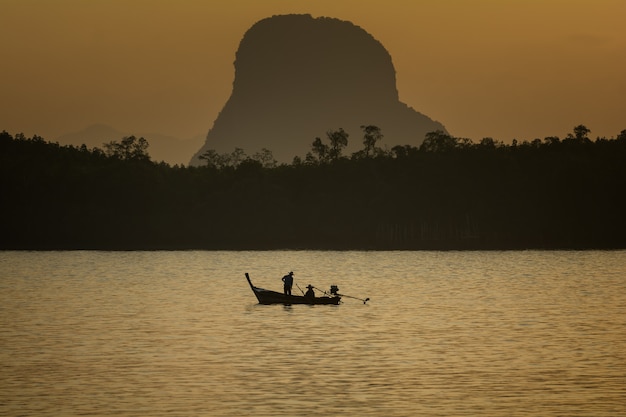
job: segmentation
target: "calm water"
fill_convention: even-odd
[[[446,416],[626,416],[626,252],[200,252],[0,252],[0,416]],[[372,298],[367,304],[347,298],[341,306],[258,306],[243,274],[248,271],[257,286],[280,290],[280,277],[291,269],[302,289],[309,283],[324,289],[336,283],[344,294]]]

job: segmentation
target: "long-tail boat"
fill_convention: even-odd
[[[246,271],[245,275],[248,282],[259,303],[262,304],[283,304],[287,305],[296,304],[321,304],[338,305],[341,300],[341,296],[337,294],[326,295],[318,297],[311,297],[295,295],[287,295],[280,292],[269,290],[254,286],[251,281],[249,274]]]

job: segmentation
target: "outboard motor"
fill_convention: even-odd
[[[330,289],[330,293],[334,296],[337,296],[338,294],[339,289],[337,285],[331,285]]]

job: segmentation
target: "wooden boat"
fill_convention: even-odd
[[[285,295],[284,293],[268,290],[254,286],[252,283],[248,273],[245,273],[246,278],[252,290],[260,304],[283,304],[287,305],[296,304],[324,304],[339,305],[342,296],[334,296],[308,297],[296,295]]]

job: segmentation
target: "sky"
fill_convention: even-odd
[[[234,74],[233,60],[242,36],[257,21],[276,14],[305,13],[347,20],[363,28],[383,44],[393,59],[401,102],[444,124],[451,135],[479,141],[486,136],[507,143],[551,136],[563,137],[581,123],[591,129],[591,137],[614,137],[626,128],[626,0],[193,0],[0,0],[0,130],[42,136],[47,140],[97,124],[106,124],[120,131],[158,133],[184,139],[206,134],[230,95]]]

